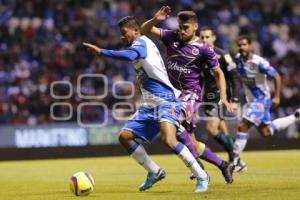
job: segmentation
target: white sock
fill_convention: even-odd
[[[148,172],[156,174],[159,170],[160,168],[149,156],[142,145],[138,145],[138,147],[132,152],[131,156],[141,165],[145,168]]]
[[[248,138],[248,134],[247,133],[239,132],[238,132],[234,143],[234,147],[233,152],[238,155],[240,155],[243,151],[247,143]]]
[[[196,177],[207,178],[207,174],[206,173],[200,166],[194,157],[186,146],[181,143],[178,143],[174,151],[175,151],[178,156],[186,165]]]
[[[271,125],[272,135],[276,134],[275,133],[285,129],[289,126],[295,123],[296,122],[296,118],[293,113],[293,115],[289,115],[289,116],[276,119],[272,121]]]

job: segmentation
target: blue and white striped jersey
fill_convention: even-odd
[[[180,92],[173,87],[169,80],[163,60],[159,51],[155,44],[146,36],[141,36],[134,41],[132,45],[128,49],[135,50],[139,54],[138,58],[133,61],[133,64],[136,70],[138,82],[139,82],[142,94],[145,101],[143,105],[147,107],[155,107],[166,101],[177,101],[176,98]]]
[[[272,78],[276,75],[277,71],[273,68],[267,60],[255,54],[251,54],[253,55],[247,60],[244,60],[240,54],[235,55],[235,61],[237,65],[237,70],[242,80],[245,91],[247,101],[249,102],[253,102],[255,100],[260,99],[270,99],[271,97],[270,91],[267,82],[267,77],[271,77]]]

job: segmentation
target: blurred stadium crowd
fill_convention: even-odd
[[[127,101],[134,102],[138,100],[137,94],[134,99],[126,100],[114,97],[111,92],[112,83],[119,81],[134,81],[135,77],[134,70],[129,63],[91,55],[81,46],[82,41],[95,42],[101,47],[117,49],[122,47],[119,41],[119,35],[116,24],[119,19],[127,15],[134,15],[142,22],[150,18],[161,5],[170,5],[174,15],[164,22],[163,27],[176,28],[176,12],[186,9],[192,9],[198,14],[200,27],[209,25],[215,29],[218,35],[218,45],[234,54],[238,51],[234,40],[241,34],[249,34],[254,40],[255,51],[269,60],[282,76],[283,82],[281,93],[282,99],[280,108],[274,111],[273,115],[280,116],[291,112],[299,105],[300,99],[300,3],[296,0],[271,0],[267,1],[259,0],[242,0],[238,1],[230,0],[182,0],[178,1],[134,0],[87,0],[0,0],[0,124],[7,124],[18,125],[22,124],[33,125],[53,122],[50,116],[50,105],[54,102],[66,102],[71,104],[75,115],[68,121],[76,121],[77,106],[82,102],[90,101],[78,97],[77,90],[77,79],[80,74],[105,74],[108,78],[108,96],[98,101],[104,102],[110,108],[114,103]],[[50,94],[50,86],[52,81],[70,81],[73,86],[71,98],[63,100],[54,99]],[[94,78],[84,78],[81,83],[81,93],[87,95],[96,95],[103,91],[104,82]],[[100,108],[86,106],[82,111],[81,116],[83,121],[103,120]],[[67,85],[56,85],[54,91],[56,95],[68,95]],[[55,108],[55,116],[67,116],[70,110],[65,106]],[[130,87],[120,84],[116,90],[121,94],[130,93]]]

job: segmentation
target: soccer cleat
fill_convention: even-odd
[[[195,191],[196,193],[205,192],[208,190],[208,186],[209,180],[208,175],[206,178],[198,177],[197,176],[196,183],[196,187]]]
[[[160,168],[158,172],[156,174],[152,173],[148,173],[145,183],[144,183],[139,187],[139,191],[146,191],[146,190],[151,188],[155,183],[165,178],[166,174],[166,172],[162,169]]]
[[[232,164],[234,163],[229,163],[225,161],[223,161],[220,167],[219,167],[221,171],[226,183],[228,184],[232,184],[234,180],[233,179],[232,175],[235,168],[236,167]]]
[[[294,114],[296,118],[296,122],[299,123],[300,123],[300,108],[298,108],[295,112]]]
[[[245,162],[238,157],[235,157],[233,164],[234,164],[234,172],[242,172],[247,171],[247,167]]]

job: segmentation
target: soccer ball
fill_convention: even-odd
[[[90,194],[94,189],[95,185],[94,180],[91,175],[87,172],[77,172],[71,177],[70,184],[70,189],[74,195],[79,196],[86,196]]]

